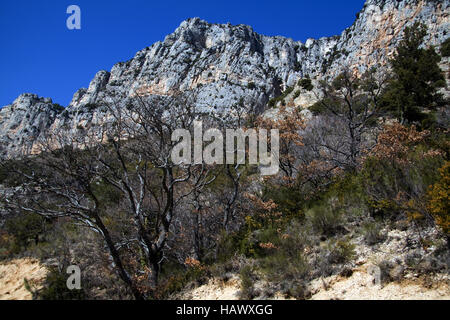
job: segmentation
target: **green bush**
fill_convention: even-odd
[[[333,240],[329,242],[327,247],[328,253],[328,262],[334,264],[342,264],[347,263],[354,259],[356,255],[355,250],[355,245],[347,239],[342,239],[335,241]]]
[[[309,109],[314,115],[318,115],[323,114],[327,111],[327,109],[322,102],[316,102],[316,103],[309,107]]]
[[[362,227],[362,231],[364,236],[364,240],[365,240],[367,244],[372,245],[376,244],[384,239],[384,235],[381,234],[381,226],[379,223],[370,221],[366,221],[363,225]]]
[[[200,264],[197,266],[186,266],[174,261],[168,261],[164,266],[164,267],[159,278],[158,285],[152,292],[151,299],[167,299],[179,292],[188,285],[198,286],[205,284],[210,273],[206,267]]]
[[[341,214],[337,210],[333,210],[328,204],[319,204],[314,206],[306,212],[306,219],[310,222],[312,226],[314,231],[322,235],[331,236],[335,234],[337,230],[341,223]]]
[[[367,203],[372,209],[372,213],[382,216],[389,217],[394,217],[405,210],[407,200],[413,200],[418,203],[425,196],[429,186],[435,183],[439,178],[439,173],[437,169],[442,166],[443,160],[440,156],[432,157],[422,157],[428,149],[423,145],[418,145],[407,155],[405,160],[400,163],[388,159],[368,158],[359,174],[360,180],[366,194],[371,195],[367,199]],[[405,201],[399,202],[398,197],[399,194],[409,195]]]
[[[254,297],[255,292],[254,291],[255,273],[252,267],[247,265],[240,270],[240,274],[239,274],[241,281],[241,290],[240,295],[241,299],[248,300],[253,299]]]
[[[289,220],[293,218],[303,218],[303,211],[302,209],[304,205],[305,199],[304,200],[305,195],[298,188],[287,186],[279,186],[270,184],[264,185],[263,194],[263,198],[273,200],[277,206],[277,211],[280,211],[285,219]]]
[[[253,255],[252,246],[251,242],[249,242],[248,237],[249,236],[248,232],[245,228],[241,228],[238,232],[236,232],[229,234],[222,232],[220,236],[217,244],[216,255],[216,261],[219,263],[224,263],[226,262],[237,253],[242,252],[246,255],[249,256]]]
[[[314,90],[313,89],[314,87],[312,83],[311,79],[307,78],[303,79],[301,79],[298,81],[298,85],[302,88],[308,91]]]
[[[431,186],[428,192],[428,201],[427,206],[429,211],[440,228],[447,238],[448,243],[450,244],[450,176],[450,162],[446,161],[445,165],[439,169],[441,176],[440,180],[435,184]]]
[[[275,229],[269,228],[267,229],[256,230],[248,234],[249,235],[240,241],[239,249],[239,253],[244,255],[247,257],[262,257],[267,256],[268,250],[261,247],[260,244],[271,243],[276,245],[279,241],[279,236]]]
[[[267,249],[267,255],[259,260],[261,269],[268,277],[270,281],[284,282],[285,281],[295,282],[297,281],[301,282],[309,277],[310,266],[303,255],[305,247],[311,244],[307,235],[301,224],[293,221],[293,224],[285,230],[285,232],[279,235],[277,240],[272,240],[273,249]]]
[[[295,87],[288,87],[281,95],[273,98],[269,100],[268,105],[268,106],[272,108],[276,107],[277,103],[280,102],[284,105],[286,104],[285,99],[289,94],[293,92],[294,88]]]
[[[309,266],[306,260],[303,256],[301,252],[294,253],[290,253],[280,250],[276,254],[268,256],[261,260],[260,264],[263,272],[267,274],[269,279],[272,281],[278,281],[289,280],[291,281],[305,278],[308,274],[309,270]]]
[[[69,290],[67,287],[66,280],[67,282],[68,275],[65,274],[54,268],[51,268],[47,276],[45,281],[44,288],[39,291],[35,293],[35,298],[41,300],[83,300],[86,296],[83,289],[77,290],[79,289]]]
[[[27,248],[31,243],[38,244],[40,241],[40,236],[45,233],[48,228],[48,221],[43,217],[39,215],[31,213],[25,214],[19,214],[14,217],[7,220],[5,224],[5,230],[8,234],[12,236],[14,240],[11,244],[12,247],[10,249],[12,253],[18,253]]]

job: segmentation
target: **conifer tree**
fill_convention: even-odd
[[[433,47],[425,48],[423,46],[424,39],[427,34],[427,29],[425,25],[417,23],[412,26],[405,29],[404,33],[404,37],[397,48],[394,58],[390,61],[393,73],[393,77],[384,96],[383,102],[384,106],[387,110],[392,111],[401,123],[423,123],[424,120],[429,119],[429,114],[423,111],[430,110],[434,110],[445,103],[442,95],[437,91],[446,85],[444,77],[438,65],[441,59]]]

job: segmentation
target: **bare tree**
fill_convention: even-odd
[[[9,208],[54,217],[67,216],[100,234],[104,241],[119,276],[137,299],[142,299],[157,283],[171,229],[179,204],[186,198],[206,184],[208,172],[203,167],[195,168],[188,164],[176,164],[172,162],[171,152],[176,142],[172,141],[171,134],[177,128],[190,128],[196,114],[189,97],[181,94],[175,98],[137,96],[128,100],[112,96],[106,105],[112,120],[106,123],[99,132],[60,132],[52,134],[42,144],[42,152],[23,168],[15,168],[16,172],[24,179],[24,183],[5,199]],[[121,201],[115,209],[117,217],[107,212],[111,207],[111,200],[103,195],[104,189],[112,189]],[[125,223],[119,226],[105,221],[105,217]],[[126,217],[119,220],[121,213]],[[194,176],[195,182],[189,183]]]
[[[320,153],[322,158],[326,158],[336,167],[344,170],[353,169],[358,166],[358,159],[368,146],[368,133],[380,114],[380,104],[379,100],[387,82],[387,73],[382,70],[378,71],[374,69],[370,70],[360,77],[346,68],[332,83],[322,81],[320,86],[321,98],[314,108],[321,110],[320,120],[310,123],[314,129],[310,141],[314,152]],[[318,126],[322,128],[318,131]]]
[[[143,296],[134,283],[121,258],[117,245],[103,219],[102,206],[102,201],[94,189],[95,182],[99,180],[99,172],[98,163],[94,160],[99,152],[97,145],[88,145],[85,141],[85,137],[54,134],[43,143],[40,155],[28,158],[26,162],[22,162],[24,166],[10,168],[21,177],[22,183],[10,194],[4,197],[5,205],[8,210],[22,211],[26,213],[36,213],[46,217],[70,217],[76,222],[94,231],[102,237],[108,250],[118,274],[130,290],[136,299],[142,299]]]

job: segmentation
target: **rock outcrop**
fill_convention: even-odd
[[[170,96],[179,92],[196,91],[196,104],[198,109],[220,117],[228,114],[231,106],[241,102],[248,107],[248,111],[259,113],[264,110],[269,99],[280,94],[286,87],[291,86],[307,75],[314,79],[333,78],[346,66],[360,73],[375,65],[386,65],[403,33],[404,28],[418,21],[427,25],[430,31],[426,40],[429,45],[438,45],[444,41],[450,28],[449,17],[450,0],[367,0],[353,25],[337,36],[318,39],[309,39],[304,43],[281,37],[271,37],[258,34],[247,25],[211,24],[198,18],[188,19],[162,41],[154,44],[138,52],[131,60],[115,64],[110,72],[102,71],[97,73],[87,89],[83,88],[75,93],[71,102],[63,112],[52,107],[51,101],[27,95],[21,96],[11,105],[3,108],[0,115],[0,141],[3,155],[13,156],[19,152],[32,150],[35,139],[48,131],[81,127],[91,129],[105,121],[109,114],[100,105],[113,93],[131,97],[137,94]]]
[[[51,98],[41,98],[34,94],[24,93],[17,98],[12,104],[4,107],[0,111],[0,154],[5,154],[12,155],[32,153],[36,141],[43,135],[45,135],[52,125],[57,117],[65,108],[52,103]]]

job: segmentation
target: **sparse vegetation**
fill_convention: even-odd
[[[450,194],[449,131],[445,126],[448,116],[445,111],[440,123],[431,119],[432,113],[447,103],[438,91],[442,86],[443,76],[437,64],[441,59],[433,49],[421,47],[427,28],[415,25],[407,29],[391,63],[393,74],[381,69],[371,69],[359,76],[346,68],[332,81],[321,81],[315,89],[308,75],[296,83],[302,89],[320,91],[323,98],[309,109],[315,114],[307,122],[300,113],[287,98],[298,98],[302,91],[289,87],[268,102],[269,107],[279,107],[273,119],[245,113],[247,100],[242,98],[230,108],[237,118],[216,119],[196,111],[193,105],[198,97],[193,93],[178,93],[169,99],[165,96],[133,97],[125,108],[103,105],[116,121],[101,128],[101,143],[82,126],[71,136],[59,131],[43,140],[43,152],[20,159],[0,161],[1,204],[0,259],[29,255],[51,261],[59,267],[50,268],[43,289],[37,291],[25,280],[35,299],[78,299],[107,298],[163,299],[172,298],[184,290],[205,284],[213,276],[225,281],[238,275],[241,283],[240,299],[264,298],[261,283],[270,286],[272,295],[275,291],[301,300],[310,297],[309,285],[313,280],[333,276],[350,277],[362,252],[380,248],[394,238],[398,241],[405,234],[405,256],[400,267],[396,259],[383,259],[375,263],[384,279],[401,280],[406,269],[421,273],[439,272],[445,268],[441,262],[447,259],[450,240]],[[258,166],[245,163],[215,165],[174,163],[170,156],[174,143],[171,136],[174,129],[183,128],[193,131],[193,121],[201,119],[222,129],[248,126],[279,130],[279,174],[261,178]],[[73,262],[90,268],[82,290],[67,291],[64,268]],[[346,52],[333,49],[325,68]],[[95,104],[87,104],[81,109],[89,113],[99,107]],[[442,55],[448,55],[448,39],[441,48]],[[275,78],[275,92],[281,92],[281,81]],[[249,82],[246,89],[257,89],[255,83]]]
[[[275,97],[269,100],[268,105],[268,106],[273,108],[277,106],[278,103],[281,103],[284,107],[285,103],[285,99],[294,89],[294,87],[289,87],[284,91],[283,91],[281,95],[277,97]]]
[[[314,87],[310,78],[308,76],[303,79],[301,79],[298,81],[298,85],[302,88],[308,91],[311,91]]]

